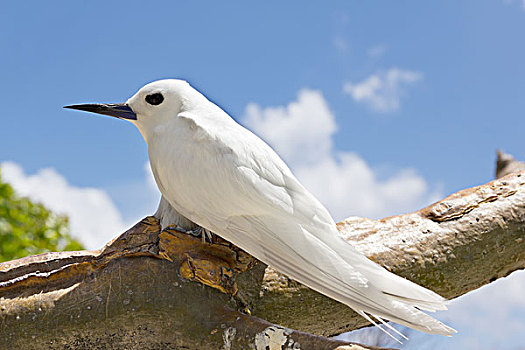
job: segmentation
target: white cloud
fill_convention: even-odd
[[[518,271],[505,278],[500,279],[456,299],[451,302],[447,311],[437,312],[434,316],[456,329],[458,333],[452,337],[432,336],[397,325],[396,328],[410,338],[404,342],[403,349],[407,350],[418,349],[477,349],[481,350],[498,349],[504,350],[521,349],[525,346],[525,315],[525,271]],[[384,347],[394,347],[399,346],[378,329],[374,327],[369,327],[339,335],[337,339]]]
[[[387,50],[387,46],[382,44],[374,46],[367,50],[367,55],[372,58],[376,59],[381,57],[385,54]]]
[[[525,271],[518,271],[505,278],[500,279],[455,300],[451,304],[448,311],[443,313],[443,319],[452,324],[458,330],[471,330],[470,339],[457,339],[458,343],[465,342],[464,346],[456,348],[466,348],[467,342],[471,343],[477,339],[478,341],[470,348],[483,349],[514,349],[518,346],[525,346],[525,302]],[[490,333],[490,337],[485,336]]]
[[[420,81],[423,77],[422,73],[408,70],[403,70],[396,68],[392,68],[386,71],[377,73],[372,75],[360,82],[354,84],[350,82],[345,83],[343,87],[344,92],[351,96],[354,101],[365,103],[373,110],[377,112],[391,112],[399,109],[401,97],[405,94],[405,87]]]
[[[324,98],[320,92],[304,89],[299,92],[297,101],[292,102],[285,106],[262,108],[253,102],[246,107],[246,118],[244,122],[261,137],[267,142],[277,149],[282,157],[292,164],[314,163],[324,158],[332,150],[332,140],[330,136],[336,131],[336,124],[331,112]]]
[[[330,210],[335,219],[341,219],[351,215],[377,218],[412,211],[428,204],[440,198],[440,194],[430,192],[426,181],[412,169],[403,169],[383,181],[378,180],[376,173],[363,159],[353,152],[336,152],[314,166],[299,166],[294,169],[297,176],[307,188],[311,190]]]
[[[248,106],[244,123],[274,147],[288,163],[302,183],[316,195],[330,210],[336,219],[352,215],[371,217],[379,217],[414,210],[442,198],[441,194],[431,191],[426,181],[412,169],[403,169],[384,180],[378,179],[377,172],[363,159],[353,152],[334,150],[332,137],[337,130],[336,121],[320,91],[301,90],[297,99],[286,106],[266,108],[253,104]],[[437,313],[435,316],[458,330],[458,334],[450,338],[429,335],[398,326],[411,339],[403,344],[403,349],[513,349],[525,347],[525,320],[525,270],[470,293],[452,302],[448,311]],[[339,336],[346,339],[372,345],[400,347],[376,328],[367,328]]]
[[[519,4],[521,4],[522,9],[525,10],[525,0],[517,0],[519,1],[511,0],[503,0],[503,3],[507,5],[512,5],[517,2]]]
[[[0,166],[3,179],[11,184],[19,195],[28,197],[32,200],[43,204],[54,212],[69,215],[71,234],[85,245],[87,249],[99,249],[112,238],[126,229],[120,214],[110,197],[103,191],[99,189],[86,187],[82,188],[73,186],[53,168],[45,168],[32,175],[27,175],[20,166],[13,162],[2,162]]]
[[[379,180],[376,173],[363,159],[353,152],[334,150],[332,138],[337,129],[336,121],[322,94],[318,91],[304,89],[299,92],[297,100],[290,103],[286,106],[264,108],[252,103],[247,107],[244,122],[247,126],[264,139],[285,159],[301,182],[326,205],[336,220],[352,215],[379,217],[416,209],[438,199],[440,195],[430,191],[425,180],[412,169],[404,169],[383,181]]]
[[[348,53],[350,49],[350,46],[349,41],[342,37],[338,36],[332,39],[332,43],[333,45],[339,53],[343,54],[347,54]]]

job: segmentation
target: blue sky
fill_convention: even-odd
[[[184,78],[275,147],[301,179],[338,219],[351,215],[378,217],[417,209],[454,191],[489,181],[493,178],[495,153],[497,147],[525,160],[525,67],[525,3],[517,0],[485,0],[481,1],[311,2],[288,1],[253,4],[234,2],[105,2],[99,1],[7,2],[0,13],[0,78],[1,126],[0,131],[0,158],[3,173],[19,191],[71,216],[73,228],[90,247],[100,246],[117,230],[154,211],[158,195],[147,168],[147,148],[132,124],[60,109],[63,105],[87,102],[121,102],[133,94],[139,87],[152,80],[171,77]],[[509,336],[509,350],[525,344]],[[462,337],[476,338],[476,330],[468,329]],[[100,217],[101,227],[93,226],[93,216]],[[523,318],[517,318],[518,329],[525,329]],[[517,310],[525,310],[523,301]]]

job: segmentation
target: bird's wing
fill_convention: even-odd
[[[254,216],[230,218],[228,227],[224,234],[224,238],[231,240],[264,262],[297,281],[327,296],[345,304],[367,319],[374,323],[369,314],[381,322],[385,319],[396,322],[420,331],[433,334],[451,335],[454,330],[428,315],[418,309],[411,300],[407,301],[387,294],[368,279],[368,271],[350,265],[333,249],[318,239],[300,225],[294,224],[276,217]],[[412,287],[413,283],[403,280],[408,288]],[[391,274],[383,269],[384,275]],[[434,305],[434,300],[428,303]]]
[[[275,152],[260,139],[244,128],[233,126],[229,129],[220,130],[220,134],[202,138],[194,156],[198,157],[199,175],[189,187],[194,190],[200,186],[204,188],[197,197],[199,202],[186,202],[192,213],[187,217],[242,248],[262,261],[304,284],[351,307],[367,318],[366,313],[391,320],[425,332],[449,335],[453,330],[420,311],[416,307],[433,310],[444,308],[444,299],[434,293],[390,273],[369,260],[338,236],[335,224],[327,211],[296,179],[288,168]]]

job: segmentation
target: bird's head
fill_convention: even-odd
[[[152,130],[157,127],[176,117],[180,112],[184,104],[188,104],[197,92],[186,81],[175,79],[167,79],[155,81],[144,86],[136,93],[124,103],[92,104],[69,105],[64,108],[86,111],[127,120],[135,124],[140,131],[145,136]]]

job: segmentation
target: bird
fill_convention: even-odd
[[[176,79],[163,79],[146,84],[124,103],[70,105],[65,108],[91,112],[127,120],[136,126],[147,145],[149,159],[154,178],[162,196],[155,216],[159,219],[162,228],[176,227],[187,232],[202,232],[202,236],[213,233],[241,248],[271,267],[314,290],[346,305],[399,342],[393,332],[406,339],[404,335],[386,322],[391,321],[426,333],[450,336],[457,331],[422,311],[446,310],[448,301],[436,293],[388,271],[361,254],[339,234],[335,222],[325,207],[302,185],[279,155],[263,140],[234,120],[231,116],[184,80]]]

